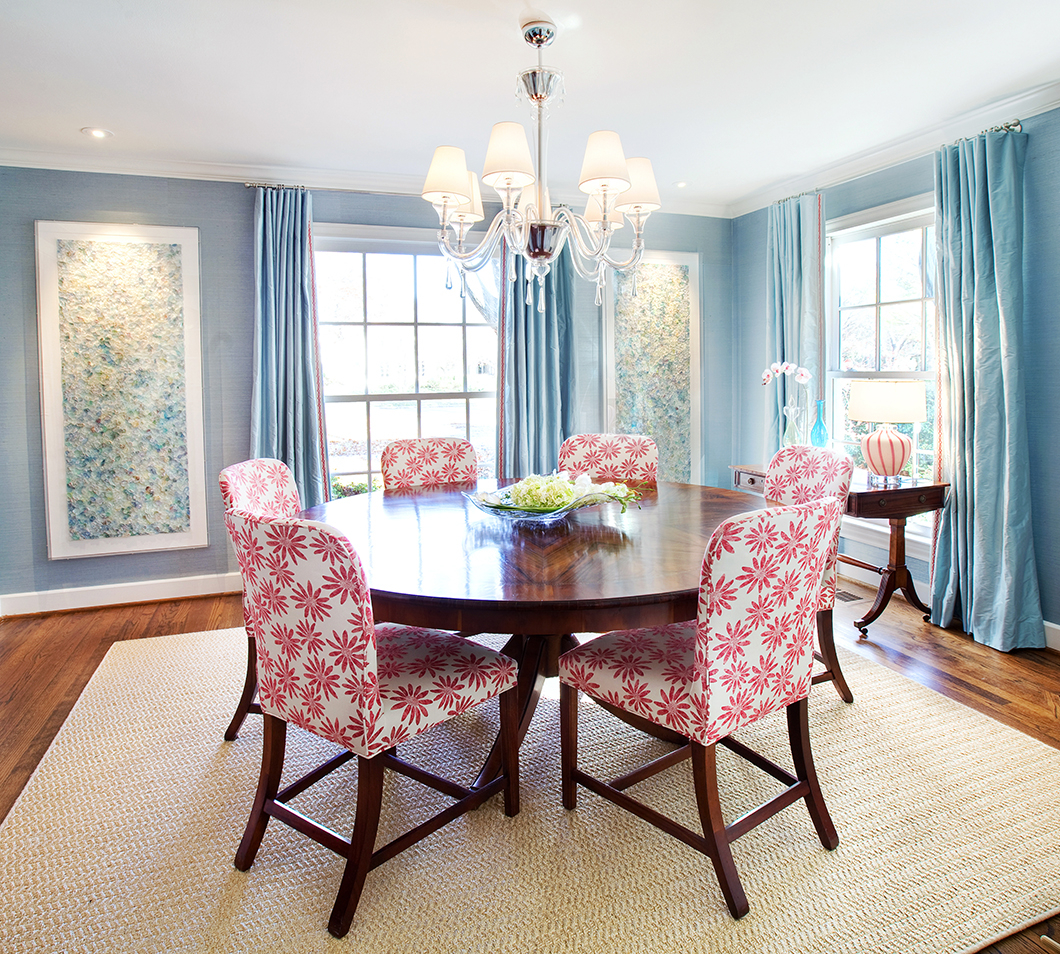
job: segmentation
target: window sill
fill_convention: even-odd
[[[851,517],[847,516],[843,518],[841,538],[856,543],[872,546],[885,551],[889,550],[890,527],[886,521]],[[906,560],[912,559],[930,563],[931,557],[931,538],[930,533],[906,527]]]

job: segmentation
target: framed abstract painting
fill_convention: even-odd
[[[701,478],[699,258],[697,254],[648,250],[634,272],[616,272],[605,297],[603,336],[606,431],[651,436],[659,447],[659,480],[698,483]]]
[[[36,223],[38,318],[48,555],[56,559],[207,546],[206,494],[202,402],[198,230],[193,228],[40,221]]]

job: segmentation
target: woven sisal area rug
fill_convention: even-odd
[[[811,730],[821,783],[842,842],[834,853],[822,850],[801,802],[737,841],[733,851],[752,909],[737,923],[727,913],[708,859],[583,790],[576,812],[563,811],[558,792],[558,709],[545,698],[522,748],[523,812],[506,820],[498,797],[370,873],[350,935],[339,943],[326,934],[326,923],[343,865],[341,859],[273,820],[252,870],[241,874],[231,865],[254,792],[260,756],[261,720],[252,715],[236,743],[221,741],[242,677],[245,636],[239,629],[115,643],[0,830],[0,950],[7,952],[327,952],[594,952],[681,952],[890,952],[904,954],[972,951],[1060,909],[1060,753],[850,653],[841,656],[856,702],[845,706],[827,684],[816,688],[811,699]],[[402,751],[433,766],[480,761],[497,713],[487,710],[439,728]],[[581,731],[585,765],[601,770],[600,755],[627,766],[659,748],[586,703]],[[356,775],[351,763],[295,803],[349,833]],[[722,749],[723,795],[730,818],[767,795],[773,783]],[[434,795],[401,777],[389,777],[381,841],[435,804]],[[687,764],[637,789],[691,826],[695,817]],[[786,763],[783,717],[740,737]],[[297,730],[290,730],[288,751],[304,769],[333,750]]]

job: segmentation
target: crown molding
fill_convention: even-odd
[[[724,215],[733,218],[761,209],[777,201],[808,191],[818,191],[932,153],[942,145],[977,134],[992,126],[1018,119],[1025,119],[1060,106],[1060,81],[1054,81],[997,101],[872,149],[858,153],[808,174],[793,177],[748,194],[727,207]]]
[[[308,167],[230,164],[172,160],[131,159],[126,157],[73,155],[0,147],[0,166],[45,169],[59,171],[172,178],[207,181],[296,185],[311,189],[419,197],[422,189],[422,176],[312,169]],[[671,207],[672,196],[663,211],[670,213],[724,218],[728,216],[725,205],[692,201],[680,202],[677,207]],[[579,191],[555,190],[554,203],[563,202],[578,210],[584,205],[585,195]]]

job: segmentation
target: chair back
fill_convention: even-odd
[[[231,465],[220,472],[219,481],[225,511],[236,509],[268,517],[294,516],[302,509],[298,490],[292,471],[283,461],[270,458],[258,458]]]
[[[438,486],[447,484],[476,482],[477,478],[477,456],[472,444],[464,439],[442,437],[397,440],[388,444],[379,459],[385,489]]]
[[[826,449],[800,445],[781,449],[774,456],[767,467],[765,494],[767,499],[782,504],[800,504],[826,496],[836,496],[845,508],[854,469],[853,461],[848,455]],[[838,537],[834,551],[829,554],[818,606],[819,610],[830,610],[834,607],[837,577]]]
[[[656,443],[652,438],[643,436],[602,433],[575,435],[564,441],[559,451],[558,470],[565,471],[574,479],[586,473],[595,482],[609,481],[624,482],[657,482],[658,450]]]
[[[772,508],[740,515],[721,524],[711,537],[703,563],[696,637],[695,670],[692,686],[693,734],[697,742],[708,745],[765,715],[806,697],[810,690],[818,594],[828,554],[837,543],[843,505],[833,496],[802,505]]]
[[[259,680],[259,697],[262,711],[295,724],[369,758],[379,746],[380,703],[375,632],[369,590],[359,558],[344,535],[327,524],[287,517],[268,518],[233,509],[225,514],[226,527],[235,548],[245,586],[244,603],[254,623]]]

